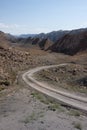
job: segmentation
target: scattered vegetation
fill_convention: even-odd
[[[30,116],[26,117],[24,121],[22,121],[26,124],[27,124],[37,119],[35,113],[32,113]]]
[[[0,91],[4,90],[5,89],[4,86],[0,86]]]
[[[0,85],[2,85],[9,86],[10,84],[11,83],[7,80],[3,80],[5,81],[0,81]]]
[[[79,117],[81,114],[82,113],[78,110],[71,109],[69,112],[69,115]]]
[[[42,112],[37,113],[33,112],[31,115],[26,117],[22,122],[26,123],[24,124],[32,123],[32,122],[37,120],[38,119],[43,117],[44,115],[44,113]]]
[[[46,98],[43,94],[41,94],[38,92],[32,92],[31,95],[35,98],[39,99],[40,101],[41,102],[45,104],[49,104],[49,100],[47,100],[47,96]]]
[[[54,103],[50,103],[48,107],[48,109],[54,111],[59,110],[63,110],[60,104],[59,104],[55,102]]]
[[[80,122],[73,122],[74,128],[79,129],[77,130],[82,130],[82,126]]]
[[[0,91],[5,90],[3,89],[7,89],[5,88],[10,85],[10,82],[7,80],[4,80],[0,81]]]
[[[48,110],[50,110],[54,111],[59,110],[63,111],[63,108],[59,103],[52,99],[44,95],[39,93],[40,92],[34,92],[30,94],[35,98],[39,99],[40,101],[41,102],[47,105],[48,105]]]

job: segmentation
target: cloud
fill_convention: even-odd
[[[4,24],[5,23],[0,23],[0,28],[8,28],[8,25]]]
[[[7,24],[0,22],[0,30],[6,33],[17,34],[23,33],[22,32],[22,30],[26,30],[27,26],[26,28],[26,25],[22,25],[14,24]]]
[[[44,32],[48,32],[51,30],[49,28],[45,27],[41,26],[43,27],[36,27],[27,25],[23,25],[19,24],[21,25],[17,24],[8,24],[0,22],[0,30],[7,33],[16,34],[20,34],[25,33],[23,34],[30,33],[39,33]]]
[[[24,25],[12,24],[10,24],[0,23],[0,28],[3,29],[14,29],[23,27]]]

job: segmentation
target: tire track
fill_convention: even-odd
[[[26,84],[40,92],[45,94],[53,98],[66,105],[79,109],[83,111],[87,112],[87,96],[86,98],[81,96],[76,95],[71,93],[66,92],[57,90],[52,88],[48,85],[44,85],[44,84],[39,82],[32,77],[34,73],[35,73],[44,69],[54,68],[55,67],[61,66],[65,66],[68,64],[64,63],[66,64],[53,65],[47,66],[38,67],[34,69],[32,69],[22,75],[22,79],[24,80]]]

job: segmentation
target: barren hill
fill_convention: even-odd
[[[73,55],[79,52],[81,52],[87,49],[87,30],[83,30],[83,31],[78,30],[75,32],[76,31],[72,31],[68,34],[59,39],[57,42],[50,47],[49,48],[51,51],[65,53],[66,54]]]

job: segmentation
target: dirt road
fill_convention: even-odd
[[[52,68],[55,67],[68,65],[66,63],[64,64],[54,65],[48,66],[44,66],[33,69],[28,71],[29,72],[24,73],[22,77],[23,79],[28,85],[37,90],[40,92],[41,92],[47,95],[56,99],[62,103],[63,103],[65,104],[73,107],[84,111],[87,112],[87,97],[83,97],[70,93],[62,91],[59,91],[50,87],[51,86],[47,86],[42,83],[41,83],[34,79],[33,74],[44,69]]]
[[[31,72],[33,72],[38,69],[36,68],[35,69],[28,71],[30,72],[28,76],[28,72],[23,75],[24,76],[26,81],[28,80],[28,83],[30,83],[30,85],[26,86],[27,85],[23,82],[22,81],[20,76],[19,81],[20,79],[19,83],[18,88],[13,91],[2,98],[0,96],[0,130],[76,130],[78,129],[87,130],[87,116],[79,111],[77,111],[73,109],[64,107],[59,104],[48,100],[46,96],[42,96],[42,94],[38,93],[35,92],[37,91],[32,91],[29,86],[34,85],[34,87],[38,86],[38,85],[29,79],[27,78],[32,78],[32,76]],[[26,78],[25,74],[26,75],[27,73],[28,77]],[[46,89],[45,91],[47,90],[49,95],[49,90]],[[40,86],[39,86],[40,88],[39,89],[43,88]],[[51,92],[53,95],[53,90]],[[39,69],[41,69],[41,68],[37,68]],[[82,100],[84,100],[83,98]],[[30,74],[30,77],[29,76]],[[43,101],[45,102],[42,102]]]

